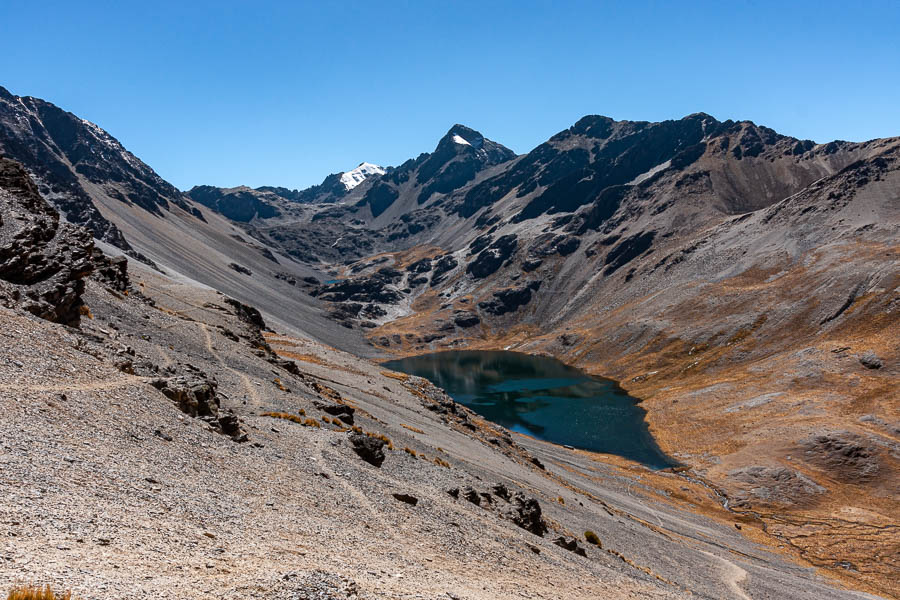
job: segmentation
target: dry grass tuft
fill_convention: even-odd
[[[304,426],[320,428],[321,426],[317,420],[310,418],[303,419],[302,417],[288,413],[278,412],[266,412],[260,414],[263,416],[287,420]],[[306,414],[302,411],[301,409],[301,414]]]
[[[79,308],[79,315],[83,317],[86,317],[92,320],[94,318],[91,312],[89,307],[86,305],[81,305]]]
[[[280,378],[279,377],[275,377],[273,381],[273,382],[279,390],[284,391],[289,391],[284,385]]]
[[[387,446],[390,451],[394,449],[392,442],[388,437],[383,434],[380,434],[372,432],[366,432],[366,436],[382,440]]]
[[[451,465],[446,461],[445,461],[439,457],[436,457],[432,460],[435,464],[446,468],[450,468]]]
[[[415,458],[417,455],[416,451],[408,447],[403,447],[403,451]]]
[[[405,382],[409,379],[409,375],[390,371],[382,371],[381,374],[386,377],[397,380]]]
[[[287,420],[300,424],[303,424],[303,419],[300,417],[289,413],[277,412],[265,412],[260,415],[263,416]]]
[[[60,592],[54,592],[49,585],[44,587],[28,585],[14,588],[8,594],[7,600],[72,600],[72,595],[70,591]]]
[[[422,434],[426,433],[424,431],[416,427],[404,424],[401,423],[401,427],[416,433]]]

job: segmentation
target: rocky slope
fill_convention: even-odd
[[[257,312],[206,287],[174,281],[134,263],[128,295],[91,280],[84,295],[93,315],[77,330],[41,321],[22,311],[0,308],[0,425],[2,445],[0,576],[4,581],[41,581],[88,598],[371,598],[721,598],[726,597],[867,598],[788,561],[753,541],[763,534],[751,520],[734,521],[701,482],[673,473],[654,473],[531,440],[484,422],[423,380],[404,377],[312,341],[260,331],[266,325]],[[597,533],[596,546],[583,537],[588,528]]]
[[[155,273],[136,265],[130,291],[118,263],[102,260],[86,297],[94,319],[82,319],[83,334],[36,321],[9,302],[6,348],[24,348],[27,360],[7,358],[1,376],[15,473],[37,496],[9,489],[10,506],[34,505],[37,527],[23,530],[15,515],[4,518],[23,545],[5,551],[13,575],[40,576],[31,556],[48,547],[51,578],[86,592],[122,579],[120,567],[174,588],[173,597],[209,596],[268,597],[318,589],[337,597],[506,596],[521,591],[536,597],[654,596],[758,597],[854,597],[839,585],[895,597],[900,408],[897,403],[900,266],[900,139],[820,144],[790,138],[748,122],[721,122],[703,113],[658,124],[587,117],[521,157],[465,127],[454,126],[432,152],[362,181],[335,201],[305,202],[281,188],[194,188],[200,202],[184,196],[149,205],[112,194],[142,179],[119,164],[126,151],[94,152],[104,137],[77,118],[38,100],[4,96],[3,149],[14,149],[50,201],[60,203],[39,169],[68,172],[88,195],[67,194],[88,213],[93,209],[161,270]],[[384,372],[356,356],[419,353],[457,347],[506,348],[548,354],[616,379],[643,401],[656,440],[690,469],[683,474],[653,473],[614,457],[574,452],[511,434],[482,421],[422,382]],[[104,503],[76,483],[92,477],[128,508],[113,517],[129,542],[112,554],[94,516]],[[29,197],[39,220],[57,223],[34,198],[11,185],[2,197],[12,205]],[[394,450],[345,431],[348,415],[357,427],[394,440]],[[119,470],[88,459],[91,452],[130,456]],[[82,142],[67,146],[53,118],[57,110]],[[86,451],[78,445],[99,422],[109,435]],[[571,541],[586,529],[598,531],[603,550]],[[261,338],[261,316],[240,303],[255,304],[280,335]],[[158,535],[189,530],[174,548]],[[204,488],[186,511],[172,503]],[[131,577],[132,598],[153,593]],[[810,565],[833,578],[826,584],[809,573]],[[145,470],[149,492],[131,480]],[[62,405],[78,418],[55,421]],[[110,232],[87,219],[96,238]],[[186,427],[184,444],[167,430]],[[247,489],[259,490],[251,506],[244,501]],[[50,530],[56,522],[73,522],[69,530]],[[170,561],[153,555],[165,543]],[[72,561],[97,567],[73,572]],[[356,564],[376,565],[363,576]],[[123,597],[106,587],[100,597]]]

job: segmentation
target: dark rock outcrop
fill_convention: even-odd
[[[446,280],[447,274],[458,266],[458,260],[451,254],[447,254],[436,258],[431,279],[430,286],[434,287]]]
[[[108,288],[118,292],[123,292],[127,290],[130,284],[130,280],[128,274],[128,259],[124,256],[107,257],[103,252],[96,248],[93,248],[92,260],[94,267],[92,277],[104,285]]]
[[[219,400],[216,394],[217,382],[202,375],[190,375],[180,375],[168,378],[158,378],[151,381],[151,385],[162,392],[166,397],[173,401],[181,411],[193,417],[207,416],[218,416]]]
[[[16,306],[47,320],[74,325],[78,323],[83,302],[81,296],[84,290],[84,279],[92,270],[93,239],[86,230],[61,221],[59,214],[43,199],[22,165],[12,160],[0,159],[0,301],[11,307]]]
[[[490,300],[479,302],[478,307],[490,314],[497,316],[516,311],[521,307],[528,304],[532,298],[532,292],[540,288],[541,281],[534,281],[523,287],[504,289],[493,293],[493,298]]]
[[[822,469],[835,479],[849,483],[865,483],[872,480],[879,473],[880,465],[876,446],[860,435],[845,431],[838,431],[812,436],[801,444],[804,451],[804,460]]]
[[[252,276],[252,272],[250,269],[243,266],[239,264],[234,262],[230,262],[228,266],[232,269],[237,272],[248,276]]]
[[[553,540],[553,544],[554,544],[564,549],[579,555],[586,557],[586,553],[584,549],[578,545],[576,538],[561,536]]]
[[[480,317],[476,314],[468,311],[457,311],[453,317],[453,322],[458,326],[464,328],[472,327],[478,325],[481,321]]]
[[[314,406],[325,413],[338,418],[344,423],[348,425],[353,425],[355,409],[353,407],[343,404],[331,404],[318,401],[314,401]]]
[[[879,369],[883,367],[883,363],[881,359],[876,355],[872,352],[867,352],[859,357],[859,362],[865,367],[869,369]]]
[[[468,264],[466,271],[477,279],[485,278],[496,272],[506,261],[510,259],[515,252],[518,246],[517,236],[513,234],[509,234],[499,238],[484,250],[480,252],[474,260]]]
[[[381,439],[361,434],[355,433],[350,436],[349,440],[354,451],[358,456],[368,463],[376,467],[380,467],[385,460],[384,447],[386,443]]]
[[[537,499],[528,497],[520,493],[516,493],[510,500],[512,506],[509,510],[509,515],[512,521],[518,526],[538,536],[542,536],[547,532],[548,528],[546,523],[542,515],[542,509]]]
[[[259,310],[252,306],[243,303],[235,299],[226,297],[224,302],[231,306],[234,310],[236,316],[242,321],[254,328],[264,331],[268,331],[268,328]]]
[[[396,290],[388,287],[393,282],[389,275],[379,274],[372,277],[347,279],[323,285],[312,292],[312,295],[317,296],[324,300],[332,302],[340,302],[351,301],[369,303],[373,302],[380,303],[396,303],[402,298],[402,294]]]
[[[413,506],[416,506],[418,502],[418,498],[409,494],[403,493],[392,493],[392,496],[397,500]]]
[[[192,188],[187,194],[193,200],[216,211],[230,219],[239,222],[249,222],[256,218],[270,218],[280,216],[281,212],[273,203],[269,193],[259,191],[244,187],[226,189],[203,185]]]

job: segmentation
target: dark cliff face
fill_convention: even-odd
[[[7,159],[0,159],[0,302],[7,306],[17,306],[42,318],[65,324],[78,324],[82,304],[81,295],[84,290],[83,278],[92,271],[93,238],[85,229],[61,221],[59,214],[39,195],[37,188],[21,164]]]
[[[0,153],[21,163],[34,178],[39,190],[71,222],[85,226],[94,236],[126,250],[131,249],[119,230],[99,213],[93,201],[95,195],[102,194],[112,199],[138,206],[154,214],[159,214],[173,204],[189,209],[181,193],[123,147],[117,140],[95,125],[40,99],[16,96],[0,87]]]
[[[244,188],[223,189],[212,186],[196,186],[186,193],[191,199],[220,213],[233,221],[246,223],[256,218],[264,219],[280,216],[281,212],[272,202],[274,193]]]

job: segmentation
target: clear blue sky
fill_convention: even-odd
[[[16,94],[42,97],[102,126],[163,176],[182,189],[197,184],[305,187],[366,160],[388,166],[433,149],[438,139],[457,121],[523,153],[587,114],[604,114],[618,119],[661,120],[704,110],[720,119],[750,119],[796,137],[823,141],[900,135],[900,1],[824,2],[530,2],[454,1],[310,3],[218,0],[214,2],[1,0],[0,5],[0,84]]]

